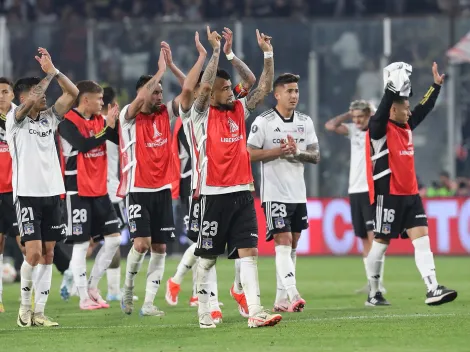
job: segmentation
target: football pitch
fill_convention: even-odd
[[[297,286],[307,304],[303,313],[284,313],[282,322],[277,326],[269,328],[248,329],[246,320],[239,315],[236,305],[229,293],[234,274],[234,263],[222,257],[217,265],[220,301],[224,303],[222,309],[224,322],[215,329],[199,329],[196,308],[189,307],[188,301],[191,294],[191,271],[185,278],[177,307],[169,307],[164,300],[165,286],[164,282],[157,294],[156,305],[167,313],[164,317],[140,317],[138,313],[144,297],[146,261],[136,283],[136,294],[140,297],[133,315],[127,317],[121,312],[118,302],[112,302],[110,310],[79,311],[77,296],[68,302],[61,301],[59,294],[61,276],[54,270],[52,289],[45,313],[61,323],[57,328],[20,328],[15,325],[19,304],[19,284],[4,285],[4,301],[6,312],[0,315],[0,351],[23,351],[27,350],[55,352],[88,351],[218,351],[278,351],[282,352],[291,351],[470,351],[470,259],[463,257],[436,257],[436,266],[439,283],[458,290],[459,296],[453,303],[437,307],[429,307],[424,304],[425,289],[412,257],[387,257],[385,264],[385,285],[388,291],[386,298],[392,303],[390,307],[371,308],[364,306],[365,296],[353,292],[365,284],[363,263],[360,257],[299,257],[297,261]],[[271,310],[276,288],[275,281],[274,258],[259,258],[259,273],[262,305]],[[164,281],[174,273],[178,260],[169,258],[166,265]],[[105,294],[106,278],[100,283]],[[122,263],[123,274],[126,266]]]

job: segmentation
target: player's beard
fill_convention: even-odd
[[[218,107],[219,110],[224,111],[232,111],[234,109],[234,105],[235,105],[233,101],[232,103],[220,104]]]
[[[157,104],[152,105],[150,110],[151,110],[152,113],[160,112],[161,110],[161,105],[162,105],[161,103],[157,103]]]

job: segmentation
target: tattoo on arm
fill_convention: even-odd
[[[272,57],[264,60],[264,68],[258,84],[257,88],[249,93],[246,99],[247,108],[250,110],[254,110],[264,99],[272,90],[273,83],[274,77],[274,61]]]
[[[200,83],[202,88],[206,87],[206,89],[201,89],[201,92],[194,103],[194,107],[196,111],[200,112],[204,112],[208,108],[209,104],[211,90],[215,80],[216,76],[219,59],[220,53],[220,48],[215,48],[212,56],[205,70]]]
[[[320,155],[319,144],[317,143],[313,143],[315,144],[308,145],[306,151],[301,151],[299,155],[295,156],[295,159],[301,162],[306,163],[311,163],[315,164],[319,163],[320,159]]]
[[[44,94],[52,80],[55,76],[55,73],[50,73],[35,86],[30,92],[28,97],[25,102],[20,105],[16,110],[15,115],[17,122],[21,122],[29,113],[37,101],[42,98]]]
[[[240,76],[242,80],[243,87],[248,90],[252,87],[256,80],[256,79],[253,73],[249,68],[242,60],[235,56],[232,61],[232,64]]]

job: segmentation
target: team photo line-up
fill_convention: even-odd
[[[217,258],[227,252],[235,264],[234,283],[229,291],[249,327],[273,326],[279,323],[284,312],[302,312],[306,304],[296,287],[296,249],[302,231],[308,228],[304,163],[320,163],[320,149],[312,118],[296,110],[299,100],[299,76],[288,72],[274,78],[274,55],[271,37],[256,30],[256,39],[264,57],[263,71],[258,79],[241,59],[232,52],[233,32],[227,27],[220,34],[207,27],[205,35],[212,51],[209,56],[196,31],[194,38],[198,59],[186,75],[175,66],[169,44],[162,41],[156,75],[142,75],[137,82],[135,100],[123,107],[118,106],[114,90],[89,80],[73,83],[55,67],[48,51],[40,47],[35,58],[46,76],[20,78],[14,84],[6,78],[0,78],[0,155],[2,167],[0,182],[0,264],[6,235],[15,236],[23,255],[20,289],[21,299],[17,320],[18,327],[59,326],[55,320],[45,315],[45,307],[50,293],[53,263],[64,274],[60,292],[63,300],[77,294],[81,310],[109,309],[109,301],[119,301],[123,313],[132,315],[137,298],[134,294],[135,278],[141,270],[146,254],[150,252],[143,303],[140,308],[141,316],[161,316],[165,314],[153,303],[163,279],[167,244],[175,239],[172,199],[180,197],[188,212],[185,221],[191,244],[184,254],[174,274],[166,282],[165,300],[170,305],[177,306],[181,282],[186,273],[193,271],[193,292],[190,304],[198,307],[199,328],[215,328],[222,320],[215,269]],[[429,239],[427,218],[418,191],[414,161],[413,131],[433,109],[445,77],[438,72],[437,63],[432,68],[433,83],[417,106],[410,111],[412,66],[403,62],[395,62],[384,68],[384,94],[377,109],[364,99],[352,102],[347,112],[328,121],[324,128],[351,139],[349,191],[354,232],[363,242],[363,256],[367,285],[357,291],[367,296],[365,306],[387,306],[383,276],[385,252],[392,238],[409,238],[414,246],[416,266],[425,283],[425,304],[438,305],[453,301],[458,293],[438,283]],[[272,309],[266,311],[261,304],[257,263],[259,234],[253,195],[254,187],[251,162],[261,162],[260,196],[266,221],[266,240],[275,243],[276,298]],[[133,244],[127,257],[124,283],[121,290],[119,249],[122,226],[127,226]],[[169,68],[181,84],[181,93],[167,103],[163,103],[162,77]],[[245,121],[271,92],[277,105],[257,116],[247,134]],[[61,86],[62,94],[51,107],[46,106],[46,92],[53,79]],[[242,80],[234,88],[229,73],[218,67],[222,52]],[[87,279],[87,257],[98,243],[102,243]],[[106,272],[108,281],[106,301],[101,295],[97,285]],[[56,243],[63,240],[74,247],[70,259]],[[0,279],[0,313],[4,310]]]

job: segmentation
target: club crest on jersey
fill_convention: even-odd
[[[381,233],[385,234],[386,235],[390,234],[391,230],[391,224],[385,223],[387,224],[383,224]]]
[[[48,126],[49,128],[49,121],[46,119],[41,119],[40,122],[41,125],[47,128]]]
[[[202,241],[202,248],[206,250],[212,249],[213,247],[213,243],[212,238],[203,238]]]
[[[285,225],[284,218],[280,217],[278,218],[276,218],[274,222],[275,222],[275,227],[279,229],[280,229],[284,227],[285,227]]]
[[[297,129],[299,133],[304,133],[305,131],[305,127],[302,125],[297,125]]]
[[[82,224],[73,224],[72,229],[72,234],[75,235],[79,235],[83,234],[83,231]]]
[[[26,235],[30,235],[34,233],[34,226],[33,224],[28,222],[23,225],[24,234]]]
[[[199,224],[197,220],[192,220],[191,223],[190,230],[194,232],[199,232],[200,228],[199,230]]]
[[[136,225],[135,221],[130,221],[129,224],[129,231],[132,233],[136,232],[137,228],[136,230]]]

